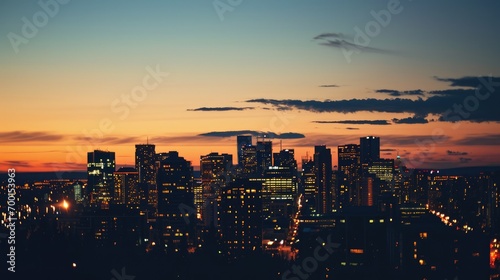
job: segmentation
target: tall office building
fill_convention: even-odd
[[[360,183],[360,145],[352,144],[338,146],[338,170],[339,172],[337,188],[337,205],[339,209],[351,205],[358,199],[359,195],[357,191]]]
[[[380,137],[368,136],[366,137],[361,137],[360,140],[360,160],[361,164],[370,164],[370,163],[380,159]]]
[[[114,181],[113,174],[115,170],[115,152],[110,152],[98,150],[94,150],[93,152],[88,152],[87,163],[87,174],[88,178],[87,187],[87,194],[91,205],[98,206],[102,208],[108,208],[109,204],[113,197],[113,193]]]
[[[138,173],[138,178],[139,188],[145,192],[148,204],[152,209],[157,208],[158,196],[156,185],[157,168],[156,163],[156,158],[155,145],[151,144],[136,144],[135,157],[135,166]]]
[[[156,174],[155,159],[156,155],[155,150],[155,145],[151,144],[136,144],[135,157],[135,167],[138,172],[139,176],[139,183],[147,183],[152,185],[156,185]]]
[[[316,177],[316,186],[318,192],[316,198],[316,212],[320,214],[326,214],[332,212],[333,191],[332,178],[332,165],[331,150],[324,145],[320,146],[315,146],[315,151],[314,158]]]
[[[231,180],[233,176],[232,172],[233,160],[231,154],[225,154],[212,153],[200,157],[200,168],[202,184],[201,193],[195,192],[195,206],[198,213],[200,214],[205,226],[216,225],[217,196],[221,188],[225,187]]]
[[[158,218],[162,228],[163,241],[167,251],[185,251],[192,241],[193,234],[190,225],[195,224],[190,222],[194,218],[194,214],[189,210],[194,208],[194,199],[192,191],[193,177],[193,169],[190,162],[179,156],[178,152],[172,151],[167,153],[161,162],[157,177],[158,197]]]
[[[289,167],[292,172],[297,172],[297,161],[295,160],[294,153],[294,149],[285,149],[283,150],[282,150],[278,153],[273,153],[274,166],[283,167]]]
[[[137,208],[140,203],[140,192],[138,184],[138,180],[139,174],[136,169],[132,168],[123,167],[114,172],[114,197],[113,202],[116,204],[125,205],[130,208]]]
[[[395,193],[394,188],[394,184],[395,164],[393,159],[380,159],[375,161],[374,161],[368,169],[368,173],[375,175],[377,181],[378,187],[380,193]]]
[[[237,157],[238,163],[237,161],[238,166],[242,166],[244,161],[243,152],[243,147],[252,145],[252,136],[242,135],[238,135],[237,138],[237,153],[238,159]]]
[[[316,177],[315,164],[313,160],[307,157],[302,159],[302,168],[300,180],[300,185],[301,187],[300,192],[304,195],[303,204],[303,214],[311,214],[316,212],[316,198],[318,194],[316,183]]]
[[[294,207],[298,192],[298,182],[296,172],[288,166],[273,166],[265,170],[263,176],[254,180],[262,182],[262,207],[263,223],[265,237],[274,240],[275,238],[282,239],[286,239],[287,229],[291,222],[290,220],[294,213]]]
[[[262,141],[258,141],[256,146],[257,150],[256,152],[257,168],[257,173],[259,174],[263,174],[266,169],[271,166],[272,166],[272,141],[268,140],[269,141],[263,140]]]
[[[257,173],[258,168],[257,163],[257,150],[256,146],[249,145],[247,146],[243,146],[242,151],[242,159],[240,175],[243,177],[248,177],[249,175],[253,175]]]
[[[262,251],[262,184],[259,182],[252,182],[247,179],[237,179],[221,190],[219,201],[219,235],[222,247],[221,251],[230,258],[234,258]]]

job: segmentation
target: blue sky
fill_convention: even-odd
[[[7,0],[0,3],[0,75],[0,91],[8,105],[1,117],[12,121],[5,124],[1,132],[48,133],[61,135],[62,143],[49,143],[62,152],[51,155],[51,162],[65,161],[67,154],[61,146],[76,146],[83,130],[92,129],[103,117],[110,116],[117,128],[106,137],[174,137],[191,137],[213,131],[263,130],[275,116],[276,108],[263,104],[248,104],[246,100],[263,98],[281,100],[316,100],[383,99],[388,97],[375,90],[386,89],[403,91],[420,89],[426,91],[450,89],[450,85],[432,77],[455,78],[500,75],[499,57],[500,37],[496,29],[500,24],[500,2],[496,1],[387,1],[283,1],[243,0],[221,15],[213,5],[230,5],[239,1],[73,1],[58,5],[58,11],[24,44],[20,44],[16,53],[9,38],[13,33],[22,37],[23,16],[33,23],[33,16],[43,10],[38,1],[21,1]],[[323,113],[288,107],[295,118],[280,132],[294,132],[304,134],[309,143],[343,144],[337,139],[355,139],[362,134],[379,134],[382,138],[396,135],[431,134],[436,127],[450,128],[450,123],[433,121],[437,116],[428,115],[429,124],[390,125],[383,128],[368,124],[352,127],[311,124],[318,120],[373,120],[411,117],[407,112],[392,113],[357,111],[353,114]],[[148,67],[158,65],[170,75],[137,106],[125,120],[118,120],[109,107],[111,103],[142,81]],[[388,10],[388,5],[395,5],[400,12],[392,15],[386,26],[381,26],[377,36],[369,36],[369,44],[346,59],[345,49],[324,45],[328,40],[343,44],[356,43],[356,28],[363,30],[374,21],[373,14]],[[450,137],[455,140],[496,131],[500,128],[497,121],[474,123],[465,121],[461,130],[451,129]],[[28,158],[15,151],[39,151],[41,143],[26,141],[22,143],[4,141],[4,150],[10,153],[2,158],[4,162]],[[121,151],[127,164],[131,159],[134,139],[129,143],[111,144],[103,140],[98,146]],[[189,111],[201,107],[240,107],[257,106],[252,110],[233,111]],[[194,139],[187,157],[193,160],[206,150]],[[233,152],[232,139],[208,139],[219,144],[221,152]],[[165,148],[182,150],[183,144],[172,140],[161,143]],[[484,161],[478,145],[475,159],[466,162],[494,164],[494,160]],[[451,142],[441,147],[441,155],[446,157],[446,149],[466,149]],[[304,140],[295,140],[290,145],[305,146]],[[324,39],[313,39],[321,34],[336,34]],[[39,157],[37,166],[41,166],[45,159]],[[445,167],[454,164],[443,160]],[[296,154],[308,151],[305,147]],[[319,87],[332,84],[337,87]]]

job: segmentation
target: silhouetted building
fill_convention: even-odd
[[[138,181],[139,174],[136,169],[132,168],[123,167],[114,172],[114,197],[113,201],[115,205],[116,204],[126,205],[130,208],[135,208],[137,209],[140,204],[140,191]]]
[[[262,247],[262,184],[259,182],[252,182],[247,179],[237,179],[221,190],[219,210],[219,235],[222,247],[223,254],[231,258],[236,258],[261,251]]]
[[[365,164],[368,163],[368,164],[379,159],[380,159],[380,137],[368,136],[366,137],[361,137],[360,140],[360,160],[361,164]]]
[[[313,160],[306,157],[302,159],[302,168],[300,176],[300,193],[304,194],[303,201],[303,206],[302,210],[306,215],[311,214],[316,212],[316,197],[318,194],[318,189],[316,185],[316,177],[315,164]]]
[[[216,199],[221,188],[225,187],[230,181],[233,175],[232,172],[232,155],[226,154],[211,153],[200,157],[200,168],[202,184],[202,190],[201,194],[195,193],[195,205],[197,210],[201,215],[202,219],[207,227],[211,225],[216,226],[217,222],[217,203]]]
[[[238,166],[242,167],[244,160],[243,151],[243,147],[252,145],[252,136],[244,135],[238,135],[237,138],[237,154]]]
[[[157,208],[158,198],[158,194],[156,186],[157,167],[156,162],[156,158],[155,145],[151,144],[136,144],[135,157],[135,166],[138,173],[138,178],[139,188],[146,192],[149,207],[153,209]]]
[[[177,152],[171,150],[161,162],[157,177],[158,195],[158,217],[162,227],[163,240],[167,251],[185,251],[192,241],[190,235],[194,221],[194,210],[190,211],[194,206],[194,198],[192,190],[193,178],[193,169],[190,162],[179,156]]]
[[[115,170],[115,152],[110,152],[98,150],[94,150],[93,152],[88,152],[87,165],[87,172],[88,180],[87,187],[89,200],[91,205],[98,206],[102,208],[107,208],[113,197],[113,193],[114,181],[113,174]]]
[[[258,168],[257,163],[257,150],[256,146],[246,145],[248,146],[243,146],[242,151],[242,159],[241,170],[239,175],[243,177],[247,177],[250,175],[258,174],[257,173]]]
[[[361,172],[360,171],[360,146],[355,144],[344,145],[338,146],[338,169],[339,171],[338,175],[337,204],[339,209],[352,205],[355,205],[360,195],[358,192],[359,188]]]
[[[283,167],[287,167],[290,168],[291,172],[297,172],[297,161],[295,160],[294,153],[294,149],[286,149],[282,150],[278,153],[273,153],[273,158],[274,162],[273,166]]]
[[[272,143],[271,141],[261,140],[263,141],[258,141],[256,147],[257,172],[259,174],[263,174],[266,169],[271,166],[272,166]]]
[[[288,167],[273,166],[265,170],[262,179],[255,179],[255,181],[262,181],[262,210],[264,226],[264,230],[267,235],[263,237],[273,240],[276,238],[285,239],[290,221],[291,218],[294,212],[294,203],[296,199],[298,191],[298,182],[296,174]]]
[[[320,214],[332,213],[333,190],[332,177],[332,165],[331,150],[323,146],[315,146],[314,162],[315,164],[315,182],[317,190],[316,201],[316,212]]]

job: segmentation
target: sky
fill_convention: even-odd
[[[500,165],[500,113],[497,107],[500,100],[500,35],[497,31],[500,22],[498,1],[356,1],[248,0],[102,1],[53,0],[27,1],[5,0],[0,3],[0,89],[2,109],[0,113],[0,169],[15,168],[20,171],[85,170],[87,152],[96,149],[115,151],[117,167],[134,164],[134,144],[155,143],[157,152],[176,151],[198,167],[200,156],[212,152],[236,154],[236,135],[246,133],[272,137],[276,153],[281,140],[283,148],[294,148],[297,160],[313,154],[315,144],[331,147],[334,166],[337,158],[336,146],[358,142],[360,137],[372,135],[381,137],[381,157],[388,158],[402,157],[411,168],[443,168],[490,165]]]

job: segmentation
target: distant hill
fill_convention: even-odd
[[[60,173],[52,172],[17,172],[16,174],[17,182],[20,183],[44,180],[61,179],[86,179],[88,174],[84,171],[68,171]],[[496,171],[500,172],[500,166],[477,166],[475,167],[466,167],[446,169],[439,169],[440,174],[443,175],[471,176],[479,174],[482,172],[489,172]],[[7,178],[7,173],[0,173],[0,182],[4,182]],[[194,172],[194,178],[200,178],[200,172],[196,170]]]
[[[86,171],[68,171],[59,173],[53,172],[16,172],[16,178],[18,183],[23,183],[27,182],[47,180],[60,179],[70,179],[74,180],[79,179],[87,179],[87,175]],[[6,173],[0,173],[0,182],[6,181],[8,177]],[[201,175],[200,172],[195,170],[194,173],[194,177],[197,178]]]
[[[60,173],[52,172],[16,172],[16,181],[19,183],[34,181],[48,180],[59,179],[86,179],[88,174],[84,171],[67,171],[65,172],[58,172]],[[7,173],[0,173],[0,182],[4,182],[7,178]]]

